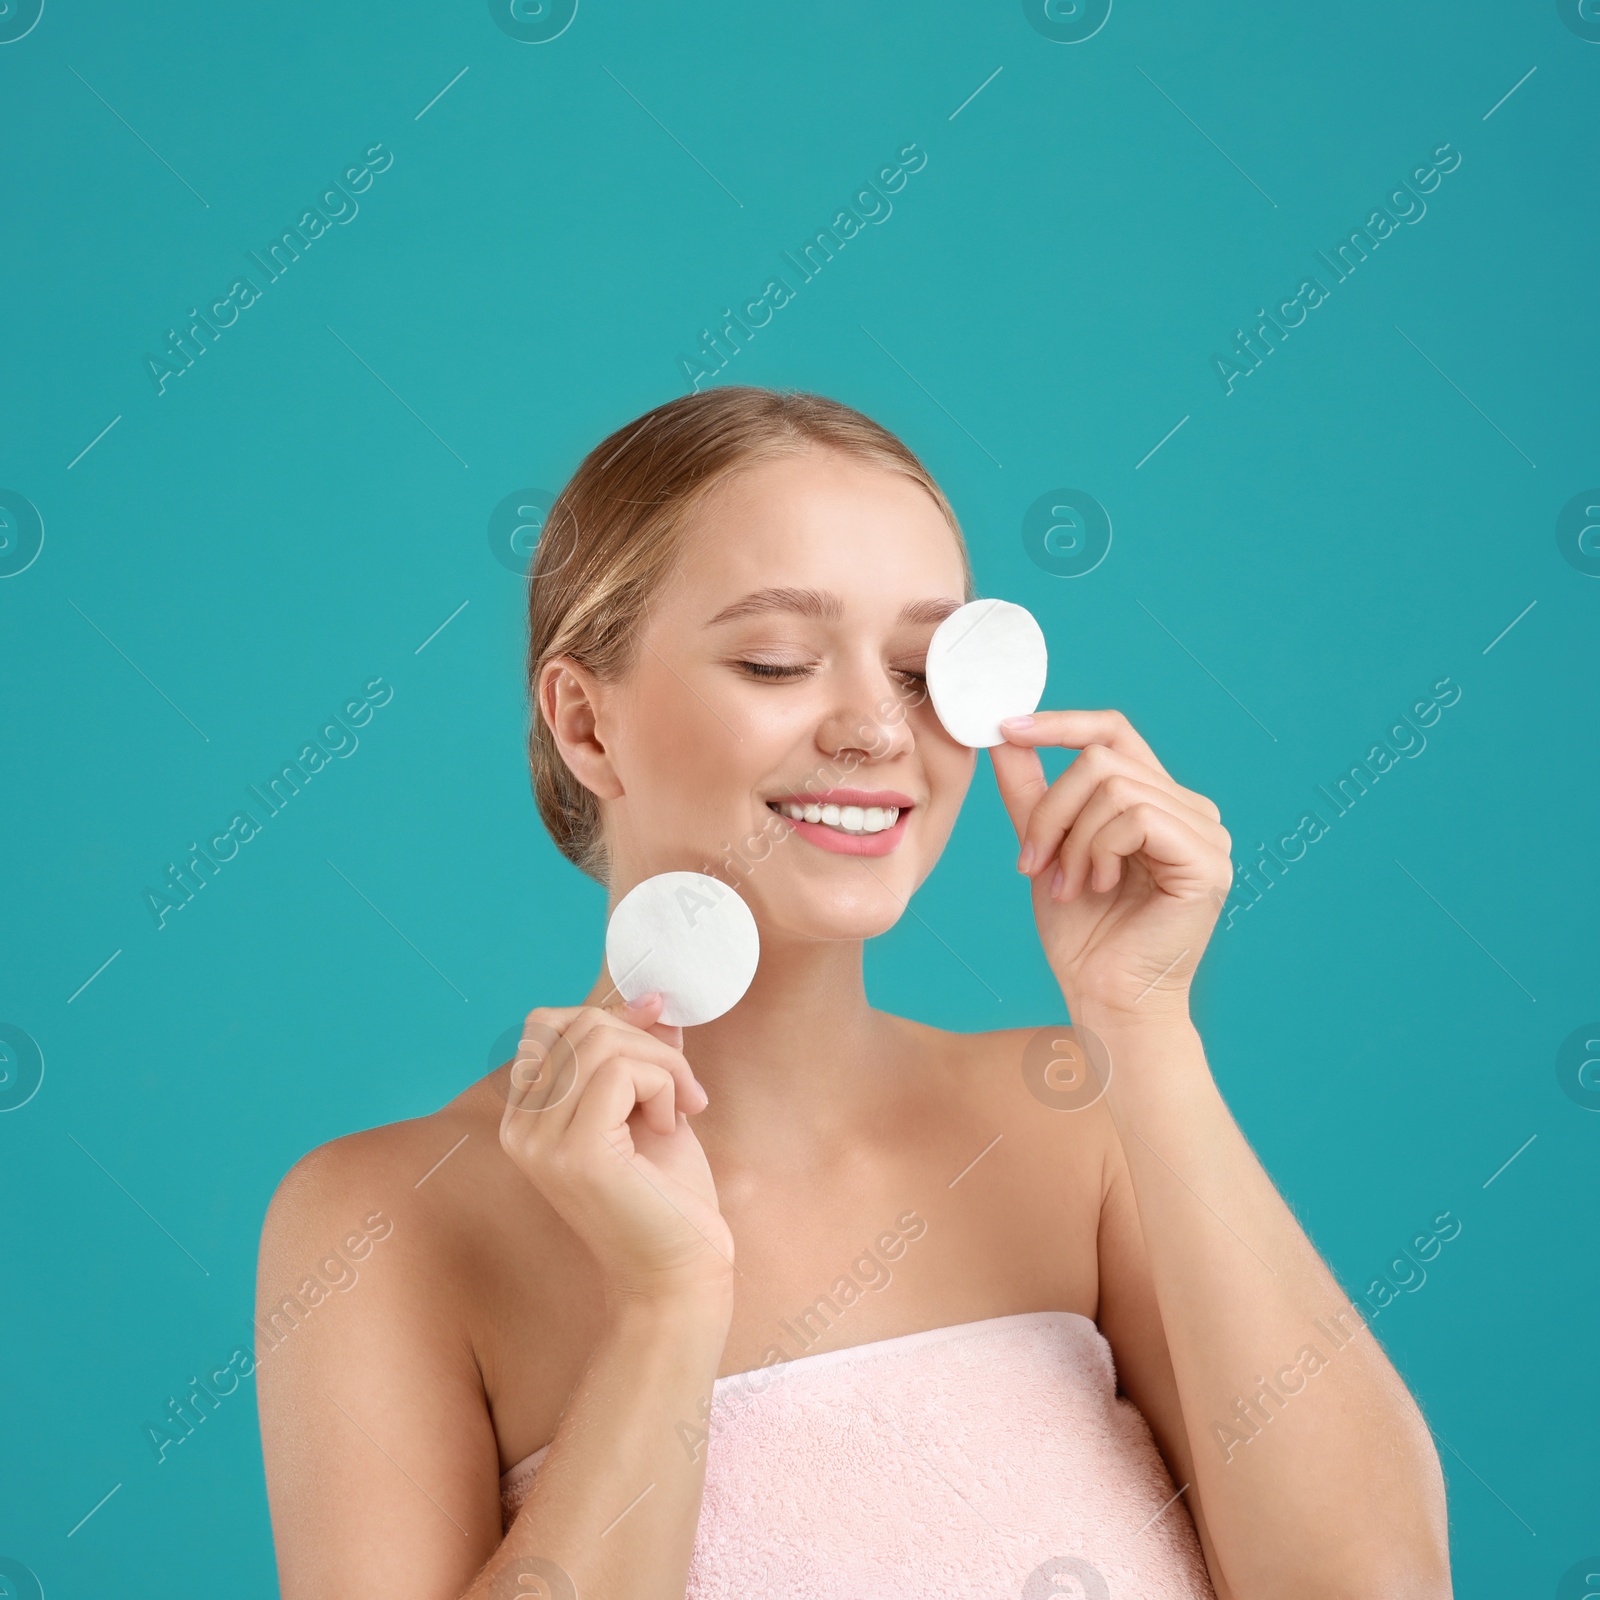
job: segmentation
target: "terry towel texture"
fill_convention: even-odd
[[[1092,1321],[1075,1313],[1050,1311],[999,1317],[831,1351],[716,1380],[710,1414],[705,1493],[687,1583],[686,1600],[921,1600],[985,1600],[1080,1596],[1085,1600],[1215,1600],[1190,1517],[1135,1405],[1117,1396],[1111,1349]],[[507,1527],[529,1490],[548,1445],[503,1475],[502,1500]]]

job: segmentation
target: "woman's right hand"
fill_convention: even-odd
[[[700,1296],[732,1284],[734,1242],[719,1209],[709,1163],[687,1120],[709,1102],[681,1051],[682,1029],[658,1023],[662,997],[654,995],[633,1004],[619,1001],[612,1007],[535,1008],[527,1017],[516,1060],[512,1061],[500,1134],[502,1148],[591,1251],[601,1270],[608,1297],[651,1299]]]

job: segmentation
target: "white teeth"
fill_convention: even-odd
[[[822,824],[853,835],[863,835],[885,831],[896,825],[900,812],[898,807],[866,807],[784,801],[777,804],[778,811],[787,818]]]

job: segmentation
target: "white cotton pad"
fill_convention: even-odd
[[[1033,713],[1043,696],[1048,667],[1046,640],[1035,618],[1022,606],[999,599],[981,599],[960,607],[940,624],[930,642],[925,671],[927,684],[938,717],[952,737],[968,747],[991,747],[1006,742],[998,724],[1002,718]]]
[[[672,871],[647,878],[627,893],[612,911],[606,934],[606,964],[619,993],[629,1001],[656,990],[665,997],[660,1022],[676,1026],[695,1026],[711,1021],[729,1010],[745,995],[760,959],[758,929],[750,909],[735,890],[710,876],[688,871]]]

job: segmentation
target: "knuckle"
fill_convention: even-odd
[[[1097,779],[1102,778],[1114,770],[1115,764],[1110,748],[1102,744],[1090,744],[1081,750],[1073,765],[1082,764],[1091,777]]]
[[[592,1085],[597,1084],[608,1086],[625,1073],[625,1067],[621,1057],[614,1053],[608,1053],[595,1063],[588,1082]]]
[[[522,1056],[513,1065],[507,1089],[508,1095],[518,1097],[512,1104],[524,1104],[540,1095],[548,1095],[554,1080],[554,1073],[547,1073],[544,1061]]]
[[[1131,809],[1140,802],[1141,791],[1135,780],[1120,772],[1113,772],[1106,778],[1103,787],[1108,797],[1118,804],[1119,809]]]
[[[503,1151],[520,1165],[528,1165],[534,1150],[530,1130],[524,1126],[525,1120],[516,1116],[513,1107],[502,1121],[499,1133],[499,1142]]]
[[[524,1024],[516,1052],[518,1058],[546,1059],[558,1049],[567,1045],[563,1028],[556,1022],[545,1020],[531,1014]]]
[[[524,1062],[538,1063],[548,1059],[563,1037],[554,1029],[544,1024],[529,1021],[525,1026],[514,1053],[515,1060],[519,1065]]]

